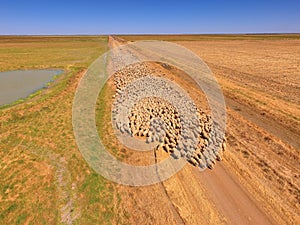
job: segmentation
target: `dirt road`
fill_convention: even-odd
[[[217,208],[225,217],[229,224],[270,224],[274,223],[261,209],[258,203],[251,197],[247,191],[245,191],[239,182],[238,179],[231,174],[223,163],[219,163],[221,164],[217,164],[213,170],[209,170],[202,172],[195,171],[195,179],[200,179],[206,190],[210,198],[215,204]]]
[[[261,117],[257,118],[245,106],[242,110],[235,110],[242,105],[227,96],[228,106],[228,125],[227,134],[229,147],[223,162],[217,164],[214,170],[208,170],[201,172],[196,168],[186,164],[184,169],[160,185],[155,185],[137,188],[120,186],[119,189],[124,199],[123,205],[132,217],[133,223],[148,224],[163,224],[167,222],[171,224],[222,224],[296,224],[300,217],[294,209],[298,208],[297,201],[299,194],[298,180],[299,168],[297,164],[299,160],[299,154],[287,142],[295,147],[299,146],[293,131],[290,136],[282,130],[281,132],[275,129],[273,125],[261,120]],[[109,47],[116,47],[127,42],[114,37],[109,37]],[[284,201],[284,197],[290,197],[289,201]],[[279,168],[284,167],[285,173]],[[282,156],[282,152],[286,152],[285,156]],[[290,179],[295,177],[295,181]]]

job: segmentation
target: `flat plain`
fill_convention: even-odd
[[[300,108],[299,104],[300,88],[300,35],[221,35],[153,36],[121,36],[120,38],[133,41],[150,39],[172,41],[191,50],[206,62],[216,77],[223,91],[227,107],[227,128],[226,133],[228,144],[223,161],[217,164],[215,168],[201,173],[193,166],[187,165],[176,175],[164,182],[146,187],[129,187],[118,185],[106,180],[92,170],[83,159],[77,147],[72,130],[72,102],[77,84],[91,62],[109,48],[107,37],[88,36],[76,37],[0,37],[0,71],[23,69],[52,68],[65,69],[65,74],[44,90],[22,102],[0,109],[0,223],[7,224],[178,224],[299,224],[300,178],[300,136]],[[97,112],[104,120],[96,118],[100,136],[104,138],[107,146],[122,159],[136,161],[119,145],[112,142],[109,120],[112,96],[115,92],[109,82],[99,97]]]

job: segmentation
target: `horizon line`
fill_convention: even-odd
[[[84,34],[79,33],[69,34],[0,34],[0,36],[108,36],[113,35],[118,36],[149,36],[153,35],[153,36],[157,35],[161,36],[174,35],[180,36],[191,35],[191,36],[195,35],[300,35],[300,32],[251,32],[243,33],[236,32],[232,33],[134,33],[130,34],[126,33],[121,33],[101,34],[90,34],[82,33]]]

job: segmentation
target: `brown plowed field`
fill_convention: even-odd
[[[208,170],[201,172],[195,167],[188,165],[177,174],[160,184],[144,187],[133,187],[119,186],[119,190],[123,198],[122,205],[125,211],[131,215],[131,222],[135,224],[229,224],[300,224],[299,206],[300,197],[299,134],[300,109],[299,105],[300,87],[300,40],[295,40],[196,40],[192,41],[179,41],[175,42],[197,53],[209,66],[217,78],[223,90],[227,106],[227,133],[228,147],[222,162],[217,164],[214,170]],[[110,37],[110,46],[115,47],[124,42],[118,38]],[[130,36],[125,37],[130,40]]]

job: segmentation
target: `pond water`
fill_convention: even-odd
[[[0,72],[0,105],[3,105],[11,103],[19,99],[25,98],[29,96],[29,95],[46,86],[48,82],[52,81],[55,76],[60,74],[64,71],[60,70],[19,70],[17,71],[12,71]]]

